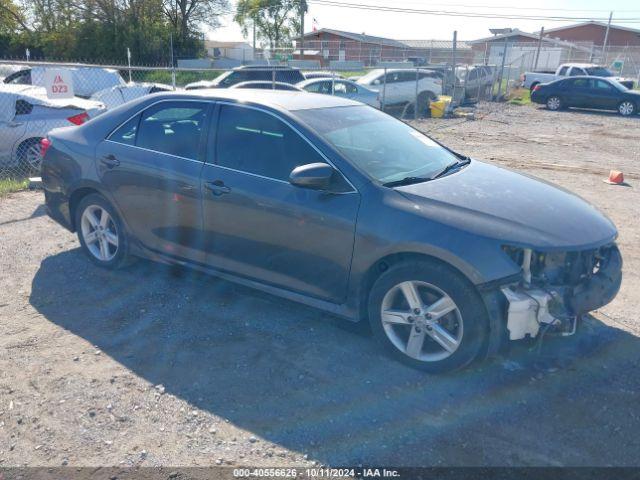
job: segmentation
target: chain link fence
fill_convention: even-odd
[[[520,87],[522,75],[528,71],[554,71],[560,64],[570,62],[590,62],[617,67],[616,74],[637,78],[640,74],[640,48],[624,47],[597,48],[592,45],[572,44],[565,42],[494,42],[482,50],[456,41],[383,41],[379,43],[307,41],[302,45],[280,49],[218,50],[208,51],[210,58],[178,60],[174,66],[103,65],[96,63],[43,62],[5,59],[0,61],[0,178],[23,178],[39,174],[41,141],[52,128],[78,125],[110,109],[141,96],[163,91],[188,90],[207,88],[254,88],[304,91],[339,96],[363,102],[405,120],[412,120],[430,116],[439,98],[448,96],[447,110],[481,101],[508,98],[513,88]],[[49,99],[44,86],[47,71],[69,71],[74,97],[62,100]],[[438,112],[442,113],[443,103],[438,101]]]
[[[255,88],[302,91],[340,96],[365,103],[403,119],[412,120],[430,116],[430,105],[442,95],[450,95],[454,106],[490,98],[494,80],[495,67],[466,65],[460,66],[444,63],[417,66],[408,61],[383,64],[372,67],[348,61],[336,61],[326,68],[319,64],[304,64],[293,60],[270,65],[257,64],[240,66],[233,69],[112,65],[77,63],[0,60],[0,178],[23,178],[39,175],[41,141],[52,128],[76,126],[108,110],[141,96],[163,91],[191,90],[209,88]],[[73,97],[64,99],[50,99],[45,88],[47,72],[70,71]]]

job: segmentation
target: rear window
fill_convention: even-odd
[[[150,150],[190,159],[197,160],[201,136],[208,105],[200,102],[163,102],[146,110],[142,115],[136,135],[136,146]]]
[[[263,69],[255,69],[237,70],[232,72],[220,82],[220,85],[228,87],[242,82],[251,81],[273,81],[273,70],[266,67]],[[275,69],[275,81],[294,84],[304,80],[304,77],[300,71],[296,70],[289,70]]]

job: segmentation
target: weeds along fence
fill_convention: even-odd
[[[238,83],[247,80],[260,81],[259,88],[274,89],[293,89],[305,87],[310,92],[334,95],[363,101],[405,120],[413,120],[430,115],[430,103],[442,94],[452,96],[454,105],[492,99],[495,68],[445,64],[415,65],[410,62],[383,62],[373,67],[350,61],[335,61],[325,68],[320,64],[307,64],[293,60],[269,65],[253,64],[250,69],[234,69],[157,66],[111,65],[83,63],[0,60],[0,178],[24,178],[39,174],[41,159],[41,141],[52,128],[72,127],[135,98],[163,91],[177,91],[212,87],[214,80],[218,87],[239,87]],[[60,70],[70,72],[74,97],[62,100],[48,98],[45,86],[47,76]],[[295,86],[308,77],[317,77],[315,86]],[[365,77],[366,83],[354,83],[350,78]]]

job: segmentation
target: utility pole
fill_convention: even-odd
[[[506,59],[507,52],[508,38],[506,33],[504,39],[504,44],[502,58],[501,66],[498,83],[498,92],[494,97],[494,101],[500,97],[502,88],[502,83],[504,75],[504,71]]]
[[[612,20],[613,11],[611,11],[610,14],[605,34],[605,38],[604,39],[602,52],[603,58],[603,62],[607,61],[606,60],[605,55],[606,57],[606,51],[608,40],[610,28]]]
[[[542,27],[540,33],[535,59],[535,62],[533,68],[534,71],[537,70],[541,48],[542,43],[544,34],[544,27]]]
[[[304,18],[305,14],[304,7],[305,2],[306,1],[302,0],[300,2],[300,45],[299,49],[300,53],[300,60],[304,60]]]

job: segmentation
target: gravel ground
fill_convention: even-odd
[[[640,324],[637,317],[640,260],[639,191],[640,120],[583,112],[552,113],[532,107],[481,105],[477,121],[449,120],[418,122],[418,126],[468,155],[528,172],[577,192],[611,216],[620,229],[620,242],[625,262],[623,289],[614,302],[589,317],[576,337],[547,339],[539,350],[515,343],[509,355],[445,376],[427,376],[389,360],[376,349],[367,328],[334,319],[318,311],[212,278],[141,261],[123,272],[97,270],[80,252],[77,239],[45,217],[40,192],[22,192],[0,200],[0,466],[261,465],[362,464],[409,466],[466,465],[589,465],[639,465],[640,421]],[[614,187],[601,182],[611,168],[623,169],[629,178],[630,187]]]

